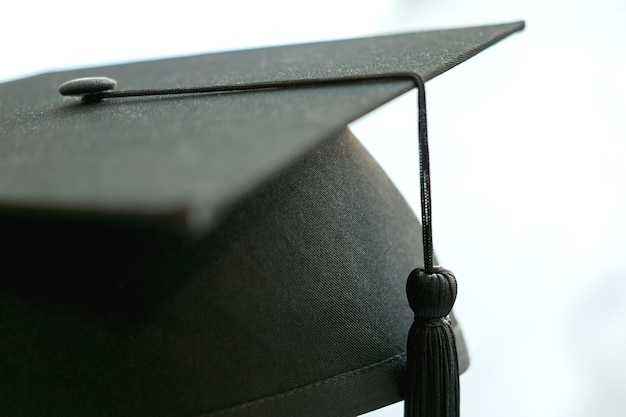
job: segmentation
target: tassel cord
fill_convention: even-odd
[[[424,268],[427,274],[433,273],[434,261],[432,231],[432,212],[430,174],[430,164],[427,125],[427,114],[426,107],[425,86],[421,77],[417,76],[414,79],[418,92],[417,104],[418,110],[418,133],[419,155],[419,167],[421,202],[422,232],[423,246]]]

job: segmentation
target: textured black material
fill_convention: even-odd
[[[453,307],[457,294],[457,282],[453,273],[439,266],[434,266],[432,272],[419,268],[412,271],[408,278],[406,287],[409,303],[416,316],[410,330],[407,345],[407,376],[409,388],[405,400],[405,417],[459,417],[460,411],[459,367],[456,342],[451,321],[447,318]]]
[[[210,235],[198,241],[152,230],[83,221],[2,217],[3,236],[14,244],[5,251],[4,267],[15,274],[3,277],[0,298],[0,355],[3,373],[0,383],[0,403],[10,416],[193,416],[197,415],[258,416],[353,416],[399,400],[406,332],[413,318],[406,304],[403,275],[415,265],[421,245],[418,222],[405,202],[375,162],[352,136],[346,133],[330,141],[236,207]]]
[[[523,28],[522,22],[511,24],[252,50],[53,73],[0,85],[0,207],[6,210],[24,210],[137,219],[156,225],[166,224],[192,231],[206,231],[237,201],[350,122],[411,88],[411,82],[392,82],[238,94],[164,98],[148,98],[78,107],[71,98],[60,100],[56,91],[59,85],[69,79],[88,76],[109,76],[129,89],[166,88],[177,86],[230,84],[406,72],[418,74],[426,81],[445,71],[506,36]]]

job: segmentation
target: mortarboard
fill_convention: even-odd
[[[407,273],[424,262],[419,222],[382,170],[347,129],[347,124],[416,86],[404,73],[426,82],[523,27],[523,22],[499,25],[257,49],[50,73],[0,85],[0,220],[4,237],[5,272],[0,291],[0,401],[5,415],[174,416],[354,416],[403,399],[406,334],[414,318],[404,295]],[[125,89],[144,91],[189,86],[227,86],[234,91],[118,98],[90,104],[57,95],[58,86],[68,80],[92,75],[112,77]],[[470,364],[462,337],[453,319],[461,372]]]

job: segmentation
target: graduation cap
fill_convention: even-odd
[[[3,233],[3,271],[0,292],[0,404],[5,415],[164,416],[354,416],[408,397],[408,415],[458,415],[458,381],[442,391],[450,373],[466,370],[469,362],[463,339],[453,316],[443,359],[428,350],[437,344],[418,328],[445,321],[457,290],[433,264],[430,239],[427,147],[421,142],[423,209],[427,215],[424,234],[411,210],[375,161],[348,130],[345,125],[411,89],[419,87],[420,139],[426,139],[424,83],[523,27],[523,22],[499,25],[257,49],[50,73],[0,85],[0,223]],[[420,278],[409,278],[410,310],[405,291],[407,273],[424,264],[427,277],[442,277],[431,294],[424,292]],[[449,303],[448,311],[423,311],[430,296]],[[408,331],[413,324],[409,345],[409,393],[404,387]],[[447,349],[456,336],[457,360]],[[64,95],[83,95],[83,100],[58,96],[58,86]]]

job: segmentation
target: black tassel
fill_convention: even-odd
[[[412,271],[408,278],[406,286],[409,304],[416,316],[409,333],[407,345],[407,368],[408,388],[405,401],[405,417],[458,417],[460,413],[459,408],[459,372],[455,336],[448,316],[451,311],[457,295],[457,283],[453,273],[439,266],[434,266],[431,274],[419,268]]]

